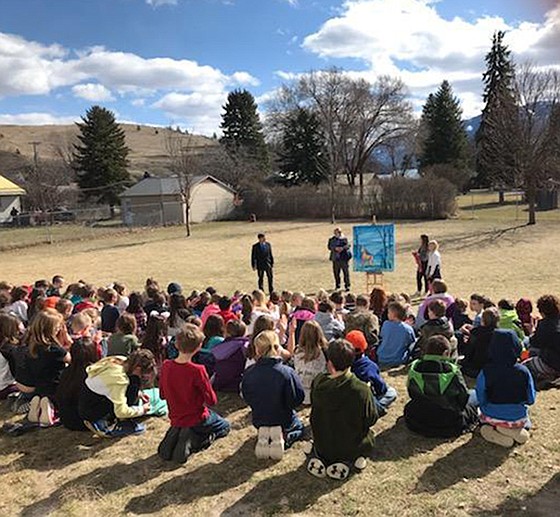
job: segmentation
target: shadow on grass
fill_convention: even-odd
[[[112,493],[132,485],[140,485],[166,471],[181,468],[181,465],[164,462],[155,454],[147,458],[130,463],[118,463],[98,469],[65,483],[45,499],[38,501],[27,507],[20,513],[24,517],[30,517],[38,515],[46,515],[59,508],[68,493],[75,489],[81,488],[94,489],[97,496],[101,496]]]
[[[218,392],[218,403],[214,409],[222,416],[225,417],[242,409],[248,408],[247,404],[238,394],[234,393]]]
[[[517,515],[530,516],[548,516],[558,514],[558,506],[560,499],[560,473],[556,473],[541,489],[534,493],[520,498],[508,496],[502,504],[494,510],[483,510],[473,514],[480,517],[490,517],[498,515],[517,516]]]
[[[407,428],[403,416],[398,418],[393,427],[387,429],[375,437],[375,447],[372,459],[374,462],[379,461],[396,461],[410,458],[416,455],[429,452],[441,444],[451,441],[450,439],[431,438],[427,438],[414,433]]]
[[[501,465],[509,456],[511,449],[490,444],[477,435],[473,435],[469,441],[453,450],[450,454],[439,459],[424,471],[417,483],[415,492],[425,492],[433,494],[446,489],[465,479],[477,479],[485,476]]]
[[[310,508],[324,494],[329,492],[342,485],[340,481],[333,481],[328,478],[320,479],[315,478],[308,473],[304,463],[295,471],[291,471],[285,474],[263,480],[259,483],[233,505],[222,512],[221,516],[238,516],[262,514],[268,515],[281,514],[298,514]]]
[[[219,464],[211,463],[204,465],[193,471],[175,477],[161,484],[150,493],[131,499],[124,510],[128,512],[140,514],[153,513],[164,510],[168,505],[187,505],[200,498],[219,494],[244,483],[250,479],[254,473],[263,468],[267,464],[258,461],[252,452],[254,445],[254,439],[249,439],[234,453]]]
[[[482,245],[489,245],[494,243],[511,233],[513,233],[517,230],[527,227],[527,224],[520,224],[514,226],[486,231],[470,233],[469,234],[453,237],[446,238],[445,243],[445,250],[459,250],[471,247],[478,247]]]

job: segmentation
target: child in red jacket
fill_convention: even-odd
[[[204,366],[193,363],[192,358],[201,349],[205,336],[199,328],[191,324],[186,324],[177,335],[175,345],[179,353],[177,359],[165,361],[161,371],[159,388],[161,398],[167,400],[171,426],[158,448],[158,454],[163,460],[184,463],[191,453],[206,448],[216,439],[226,436],[230,430],[230,423],[207,407],[217,404],[217,399]]]

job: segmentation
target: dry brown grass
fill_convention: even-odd
[[[218,410],[232,421],[233,432],[206,451],[192,457],[184,467],[170,468],[154,455],[168,423],[150,418],[146,435],[114,441],[95,440],[87,433],[73,433],[60,429],[43,430],[17,438],[2,437],[0,447],[1,515],[90,515],[149,514],[198,516],[295,514],[316,515],[555,515],[560,497],[560,445],[557,428],[560,394],[556,391],[540,393],[531,417],[535,426],[529,444],[507,452],[489,444],[476,435],[449,441],[420,438],[408,432],[400,418],[407,399],[404,368],[387,372],[387,379],[401,394],[393,409],[374,428],[377,435],[375,458],[366,471],[343,484],[313,479],[304,471],[301,444],[297,444],[280,463],[257,462],[253,453],[255,431],[250,427],[249,412],[237,397],[221,396]],[[179,228],[158,229],[14,251],[1,253],[1,277],[17,283],[62,272],[69,281],[82,277],[101,284],[118,279],[138,288],[147,276],[154,276],[164,283],[177,279],[188,289],[212,284],[222,291],[253,288],[255,279],[247,261],[256,230],[267,229],[277,257],[277,287],[315,291],[320,287],[330,287],[330,273],[325,246],[331,227],[323,223],[293,222],[251,225],[247,223],[221,223],[196,227],[193,238],[185,241]],[[465,296],[476,290],[497,297],[531,296],[560,289],[556,259],[560,252],[560,230],[550,221],[534,228],[516,227],[503,221],[492,222],[484,218],[398,225],[398,268],[388,279],[392,290],[413,291],[414,264],[409,254],[420,232],[427,232],[442,241],[445,275],[454,293]],[[355,290],[363,290],[364,279],[354,274]]]

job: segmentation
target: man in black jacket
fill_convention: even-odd
[[[341,273],[343,274],[345,287],[346,291],[350,291],[350,283],[349,262],[352,257],[350,250],[350,245],[347,238],[342,233],[341,229],[337,227],[334,230],[334,235],[329,240],[327,246],[330,252],[330,260],[333,266],[333,275],[335,280],[336,290],[339,290],[341,286]]]
[[[258,233],[258,242],[253,245],[251,259],[252,268],[258,272],[258,287],[260,290],[264,290],[264,275],[266,274],[268,282],[269,293],[272,293],[273,289],[273,272],[274,260],[270,243],[266,242],[266,237],[264,233]]]

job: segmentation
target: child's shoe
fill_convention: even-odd
[[[361,472],[362,471],[367,467],[367,462],[366,458],[362,457],[358,457],[355,461],[354,463],[354,467],[356,470]]]
[[[29,409],[27,414],[27,418],[29,422],[38,424],[40,422],[41,402],[41,398],[38,396],[34,396],[29,404]]]
[[[270,452],[270,439],[271,427],[262,427],[258,428],[258,434],[257,441],[255,449],[255,454],[258,459],[268,459]]]
[[[313,442],[309,441],[310,442],[304,442],[303,446],[303,450],[304,454],[309,455],[313,452]]]
[[[181,464],[186,462],[190,456],[192,452],[193,444],[193,440],[196,439],[195,433],[189,428],[182,428],[178,435],[176,444],[173,450],[171,459],[173,462]]]
[[[307,464],[307,471],[315,477],[320,478],[326,478],[326,468],[324,464],[320,459],[316,457],[312,457]]]
[[[496,431],[505,436],[513,439],[516,443],[520,444],[524,444],[529,440],[530,436],[529,432],[523,428],[517,428],[517,429],[501,427],[496,427]]]
[[[285,443],[282,429],[280,426],[270,427],[270,439],[269,458],[276,460],[280,460],[283,458],[285,447]]]
[[[327,476],[333,479],[341,481],[347,479],[350,473],[350,470],[347,464],[341,463],[335,463],[328,466],[326,471]]]
[[[146,429],[144,425],[139,423],[132,420],[123,420],[125,421],[118,422],[115,426],[109,433],[109,438],[119,438],[130,435],[136,435],[144,433]]]
[[[40,407],[39,422],[42,427],[49,427],[54,425],[56,420],[54,407],[48,397],[44,397],[40,399]]]
[[[93,434],[101,438],[110,438],[110,433],[111,431],[108,425],[106,420],[101,419],[96,421],[92,421],[84,420],[83,422],[86,428],[90,430]]]
[[[483,425],[480,430],[482,436],[486,441],[508,448],[513,446],[515,442],[514,439],[499,432],[491,425]]]

